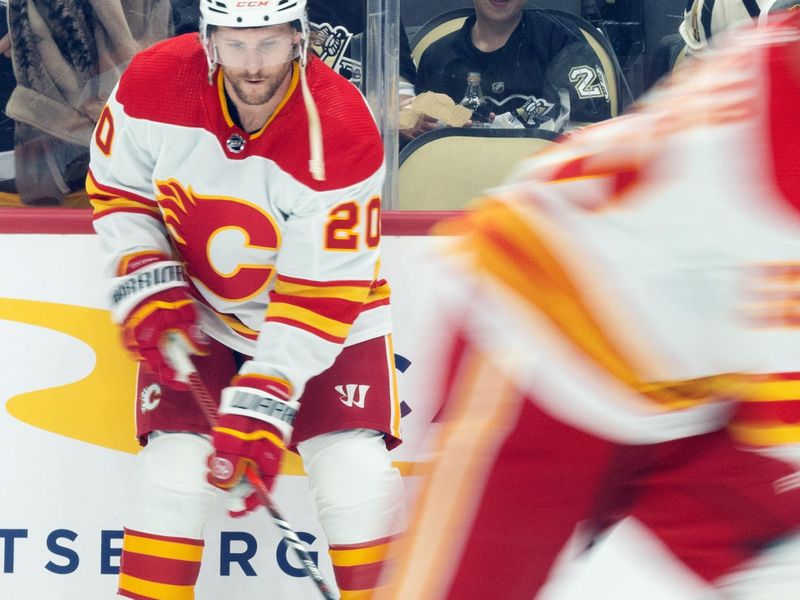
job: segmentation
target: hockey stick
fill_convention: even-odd
[[[254,468],[247,468],[245,475],[254,488],[259,501],[267,510],[276,526],[280,529],[285,540],[290,545],[301,562],[305,573],[313,580],[325,600],[337,600],[337,596],[332,592],[323,575],[311,557],[304,544],[273,502],[266,486]],[[209,424],[212,428],[217,423],[217,404],[206,387],[189,356],[184,350],[180,341],[170,337],[165,345],[164,350],[169,361],[180,377],[187,380],[194,398]]]

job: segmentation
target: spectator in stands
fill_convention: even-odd
[[[684,21],[680,24],[679,32],[690,54],[696,54],[706,49],[714,35],[748,24],[754,19],[758,19],[763,22],[772,13],[800,8],[800,0],[689,0],[684,15]]]
[[[524,10],[525,0],[509,0],[501,4],[490,0],[474,0],[475,14],[469,17],[460,29],[434,42],[422,55],[417,73],[416,92],[434,91],[446,94],[457,103],[464,97],[468,72],[481,73],[482,92],[494,116],[493,127],[539,128],[559,132],[577,123],[596,122],[610,117],[611,110],[606,76],[595,53],[575,26],[545,13]]]
[[[7,114],[15,120],[16,188],[24,205],[63,205],[71,192],[81,192],[88,168],[88,147],[92,132],[104,103],[128,60],[139,50],[171,34],[168,0],[104,0],[45,2],[34,0],[9,0],[8,19],[16,86],[5,108]]]
[[[746,25],[754,19],[765,21],[769,14],[789,9],[800,7],[800,0],[688,0],[683,19],[678,32],[665,36],[660,42],[653,56],[645,85],[647,89],[669,72],[686,56],[693,56],[707,49],[712,37],[722,32]]]

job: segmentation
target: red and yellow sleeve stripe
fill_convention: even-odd
[[[440,227],[445,233],[466,234],[461,243],[474,258],[475,266],[478,270],[495,278],[498,282],[528,305],[544,314],[559,331],[606,373],[634,390],[637,394],[670,410],[684,409],[730,393],[736,383],[735,377],[728,375],[683,381],[651,382],[643,380],[625,355],[617,348],[584,300],[569,274],[542,236],[533,217],[529,215],[523,217],[507,204],[494,200],[488,200],[484,208],[460,220]]]
[[[353,323],[362,310],[372,290],[372,281],[341,281],[321,282],[294,278],[278,275],[275,288],[270,294],[270,302],[266,314],[266,323],[277,322],[298,328],[335,343],[343,343],[346,338]]]
[[[99,183],[90,169],[86,179],[86,191],[93,209],[93,218],[97,219],[111,213],[117,212],[138,213],[160,218],[159,208],[155,200]]]
[[[736,440],[750,446],[761,447],[800,443],[800,372],[790,372],[753,376],[746,378],[744,386],[745,392],[729,425],[729,431]]]

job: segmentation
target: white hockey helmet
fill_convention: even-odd
[[[309,34],[309,28],[306,13],[306,0],[200,0],[200,31],[202,42],[206,51],[211,75],[218,62],[215,50],[209,48],[210,28],[215,26],[237,28],[253,28],[284,24],[299,21],[303,39],[302,45],[303,55],[307,49]]]
[[[260,27],[285,23],[303,19],[306,11],[306,0],[200,0],[200,12],[203,26],[211,25],[229,27]]]

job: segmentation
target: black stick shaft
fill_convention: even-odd
[[[284,518],[273,502],[265,484],[254,469],[249,468],[246,473],[247,480],[254,486],[260,503],[264,505],[276,526],[280,529],[284,537],[302,563],[304,571],[313,581],[325,600],[337,600],[337,596],[332,592],[323,575],[313,560],[302,541]],[[192,393],[209,424],[213,427],[217,420],[217,405],[196,370],[192,369],[186,373]]]

